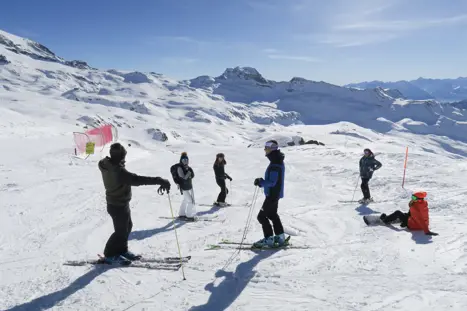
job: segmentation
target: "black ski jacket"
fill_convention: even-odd
[[[361,178],[370,179],[372,178],[373,174],[374,171],[377,170],[382,167],[382,165],[379,161],[375,159],[373,154],[369,155],[371,156],[365,156],[361,158],[359,163],[360,173]]]
[[[113,163],[110,158],[106,157],[99,162],[98,166],[101,172],[106,193],[106,198],[107,204],[125,206],[130,202],[132,195],[131,186],[153,185],[161,185],[165,179],[158,177],[152,177],[140,176],[127,171],[123,163]]]
[[[223,164],[215,163],[213,166],[214,171],[216,180],[221,180],[230,179],[230,176],[226,173],[225,172],[225,165]]]

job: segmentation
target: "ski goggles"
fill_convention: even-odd
[[[368,150],[364,150],[364,154],[366,155],[370,155],[372,153]]]
[[[189,160],[187,158],[183,158],[182,160],[181,158],[181,162],[184,164],[188,164]]]
[[[422,200],[422,198],[418,198],[417,196],[413,195],[412,194],[411,199],[415,201],[418,200]]]
[[[278,149],[278,145],[276,143],[269,141],[265,143],[265,145],[264,149],[267,150],[267,149],[270,150],[274,150]]]

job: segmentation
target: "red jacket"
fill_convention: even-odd
[[[409,202],[410,212],[410,216],[408,220],[408,225],[407,225],[410,230],[422,230],[426,233],[430,232],[429,231],[429,219],[428,202],[424,200],[412,200]]]

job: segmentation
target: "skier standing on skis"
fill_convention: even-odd
[[[134,254],[128,250],[128,238],[132,228],[131,212],[129,206],[132,196],[131,186],[154,185],[160,185],[158,191],[159,195],[170,191],[170,181],[157,177],[149,177],[141,176],[128,172],[125,167],[126,149],[119,143],[113,143],[110,148],[110,156],[103,159],[99,162],[98,166],[101,172],[106,193],[107,211],[112,218],[114,228],[114,232],[107,241],[104,251],[105,260],[107,263],[120,262],[126,262],[140,258],[140,256]]]
[[[225,170],[224,165],[225,167],[226,163],[225,157],[223,153],[220,153],[216,155],[216,160],[214,163],[213,167],[215,175],[216,182],[217,184],[221,189],[221,191],[218,196],[217,200],[214,204],[218,206],[226,206],[226,204],[225,200],[228,193],[229,192],[227,186],[226,188],[226,184],[225,180],[228,179],[232,182],[232,178],[226,173],[225,174]]]
[[[195,175],[192,168],[189,165],[189,159],[187,153],[183,152],[181,155],[177,171],[178,180],[180,189],[183,195],[183,200],[180,207],[179,212],[179,218],[189,221],[193,221],[196,214],[195,202],[192,181]]]
[[[364,154],[359,163],[360,175],[362,181],[361,185],[361,189],[363,194],[363,198],[358,203],[367,203],[373,201],[373,199],[370,194],[369,186],[368,184],[373,175],[373,172],[381,168],[382,164],[376,160],[374,154],[369,148],[364,149]]]
[[[409,213],[404,213],[398,210],[391,214],[387,215],[383,213],[380,218],[385,224],[389,224],[393,222],[400,222],[401,227],[406,227],[410,230],[423,230],[426,235],[430,235],[435,236],[439,234],[429,231],[429,216],[428,203],[426,199],[427,192],[417,192],[413,194],[409,203]]]
[[[264,238],[255,243],[254,242],[254,247],[262,247],[267,246],[272,247],[284,245],[285,241],[285,237],[284,230],[278,213],[278,207],[279,199],[284,198],[284,183],[285,171],[284,160],[285,156],[279,149],[278,143],[274,139],[266,142],[264,150],[267,158],[269,159],[270,163],[266,170],[264,178],[256,178],[253,185],[264,188],[265,199],[261,209],[257,217],[262,226]],[[271,226],[270,221],[272,222],[273,226]]]

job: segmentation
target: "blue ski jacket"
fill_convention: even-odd
[[[285,169],[284,161],[285,155],[279,150],[275,150],[270,153],[267,156],[270,161],[270,163],[266,170],[264,178],[265,179],[260,182],[260,186],[264,188],[265,196],[277,199],[284,198],[284,191]]]

